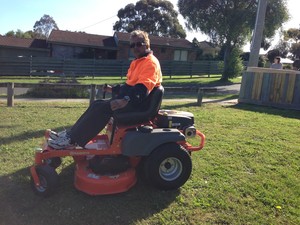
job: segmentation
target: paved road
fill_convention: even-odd
[[[239,94],[240,90],[240,88],[241,84],[233,84],[231,85],[221,86],[217,86],[217,90],[218,92],[222,92],[230,94]]]

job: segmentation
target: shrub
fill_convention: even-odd
[[[240,58],[241,53],[240,49],[236,48],[234,48],[231,52],[228,62],[228,65],[226,69],[225,69],[223,73],[224,73],[223,76],[228,78],[232,78],[236,77],[241,76],[243,69],[243,62],[241,56]]]

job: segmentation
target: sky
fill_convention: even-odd
[[[12,30],[16,31],[19,29],[24,32],[32,30],[35,23],[37,21],[45,14],[50,15],[54,19],[60,30],[77,31],[81,31],[92,34],[112,36],[114,32],[112,28],[114,23],[118,20],[117,14],[119,9],[124,8],[127,4],[131,3],[135,4],[138,0],[111,0],[109,1],[103,0],[41,0],[0,0],[0,34],[3,35]],[[284,24],[284,29],[293,28],[299,28],[300,20],[300,15],[299,10],[300,4],[300,0],[287,0],[289,12],[291,18],[288,22]],[[187,35],[187,40],[192,41],[195,36],[200,41],[210,40],[200,32],[188,32],[186,29]],[[177,11],[177,0],[170,0]],[[184,19],[179,15],[179,20],[184,29]]]

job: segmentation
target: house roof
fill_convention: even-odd
[[[151,35],[149,35],[150,43],[152,45],[166,46],[182,48],[194,48],[194,46],[192,43],[185,39],[181,39],[173,38],[162,37]],[[117,37],[118,41],[125,42],[129,42],[130,38],[130,33],[115,32],[114,36],[115,35]]]
[[[113,37],[109,36],[98,35],[85,33],[83,32],[76,32],[57,30],[52,30],[52,31],[48,39],[48,42],[53,43],[62,43],[70,45],[70,44],[75,45],[89,46],[105,48],[116,48],[116,45]]]
[[[27,48],[43,48],[43,49],[47,48],[47,45],[46,40],[40,39],[21,38],[6,36],[0,36],[0,46],[12,47]]]
[[[199,48],[204,49],[214,49],[219,51],[220,49],[220,48],[216,46],[215,47],[213,43],[205,41],[201,41],[200,43],[199,41]]]
[[[212,43],[206,41],[202,41],[200,42],[199,43],[199,47],[202,48],[212,48],[212,46],[213,48]]]

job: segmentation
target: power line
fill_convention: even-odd
[[[104,22],[117,16],[118,15],[113,15],[115,16],[112,16],[103,20],[100,21],[96,23],[80,29],[78,30],[84,30],[91,27],[103,22]]]

